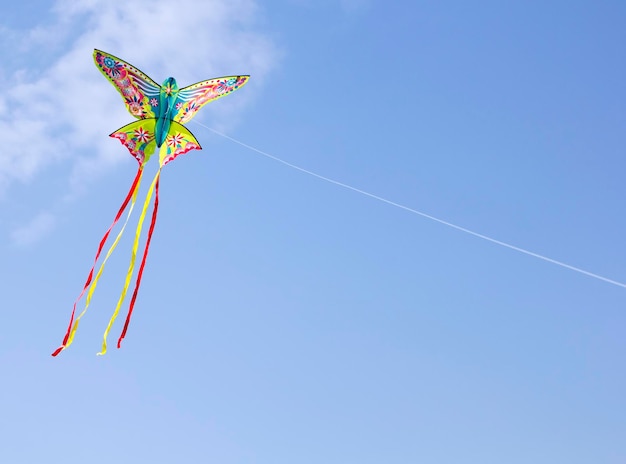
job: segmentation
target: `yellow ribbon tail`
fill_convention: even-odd
[[[139,219],[132,248],[131,258],[124,285],[117,303],[116,307],[104,333],[103,338],[102,350],[96,355],[104,355],[107,350],[107,337],[118,315],[121,306],[126,296],[134,269],[139,242],[143,224],[150,202],[152,196],[160,175],[160,168],[154,178],[148,190]]]

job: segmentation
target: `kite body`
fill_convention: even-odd
[[[125,324],[117,343],[118,349],[127,331],[139,288],[158,211],[160,169],[178,156],[201,147],[196,138],[183,124],[191,120],[202,106],[243,86],[250,77],[246,75],[221,77],[204,81],[179,89],[175,78],[169,77],[160,86],[148,76],[133,66],[114,56],[96,49],[93,54],[95,63],[103,74],[115,87],[121,95],[128,110],[137,119],[109,135],[119,140],[137,160],[139,165],[134,181],[113,222],[102,238],[98,248],[94,262],[82,291],[75,302],[68,328],[62,344],[52,355],[56,356],[71,344],[81,318],[85,313],[107,260],[119,242],[135,204],[145,164],[157,150],[159,155],[159,169],[150,186],[139,218],[129,266],[124,286],[113,314],[104,334],[101,355],[106,352],[108,335],[126,295],[133,274],[142,226],[154,192],[154,200],[151,221]],[[126,209],[130,205],[126,219],[120,231],[107,252],[94,278],[95,269],[108,237]],[[84,310],[75,318],[77,302],[87,293]]]

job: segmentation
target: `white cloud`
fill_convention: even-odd
[[[55,217],[50,212],[42,212],[33,218],[29,223],[14,230],[11,234],[12,241],[18,245],[25,246],[33,244],[46,235],[54,228],[56,221]]]
[[[129,2],[106,0],[58,0],[45,23],[31,30],[17,31],[24,39],[14,60],[23,63],[25,55],[46,62],[47,68],[39,73],[31,69],[13,70],[0,63],[0,76],[13,83],[8,92],[0,93],[0,136],[3,142],[0,152],[0,197],[14,181],[28,183],[53,163],[71,162],[69,186],[84,183],[87,177],[100,175],[124,158],[120,154],[121,147],[109,142],[108,134],[131,121],[118,94],[96,68],[92,59],[93,48],[99,48],[120,57],[143,70],[159,83],[172,74],[182,86],[213,77],[231,74],[251,74],[255,86],[248,85],[236,98],[226,98],[213,108],[209,105],[201,114],[203,120],[222,112],[236,113],[248,102],[265,75],[276,65],[278,54],[275,47],[265,35],[255,30],[259,11],[254,0],[135,0]],[[3,30],[2,35],[11,35],[14,31]]]

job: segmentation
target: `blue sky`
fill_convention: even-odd
[[[0,269],[2,280],[0,359],[2,370],[0,461],[14,463],[196,462],[280,464],[477,463],[622,463],[626,461],[625,289],[497,245],[293,169],[207,130],[204,125],[302,168],[460,226],[622,283],[626,281],[624,174],[626,4],[620,1],[453,1],[382,2],[374,0],[237,0],[14,2],[2,8],[0,76],[6,84],[0,98]],[[135,176],[135,160],[108,134],[131,121],[118,95],[92,63],[94,47],[118,55],[160,82],[171,75],[182,85],[221,75],[252,74],[245,88],[204,108],[189,126],[204,148],[174,160],[163,172],[158,222],[131,326],[122,349],[95,356],[123,282],[133,235],[128,233],[109,262],[73,345],[56,359],[49,356],[62,339],[74,299],[79,294],[99,242]]]

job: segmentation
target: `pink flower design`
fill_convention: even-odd
[[[115,83],[120,87],[124,88],[125,87],[129,87],[131,86],[131,82],[129,78],[127,77],[121,77],[123,78],[115,79]]]
[[[167,145],[171,147],[176,147],[181,145],[184,140],[182,134],[178,133],[175,135],[173,135],[167,138]]]
[[[149,132],[143,129],[143,127],[141,127],[134,131],[134,137],[137,141],[141,142],[146,143],[151,140],[151,136]]]
[[[144,111],[143,106],[144,104],[143,99],[143,95],[140,93],[135,91],[133,94],[126,98],[126,102],[129,108],[129,111],[135,116],[141,118],[144,116]]]
[[[131,113],[132,114],[139,117],[143,115],[143,108],[141,104],[137,102],[130,102],[129,105],[129,109]]]
[[[150,98],[150,105],[153,107],[157,107],[158,105],[158,100],[156,98],[152,98],[151,100]]]

